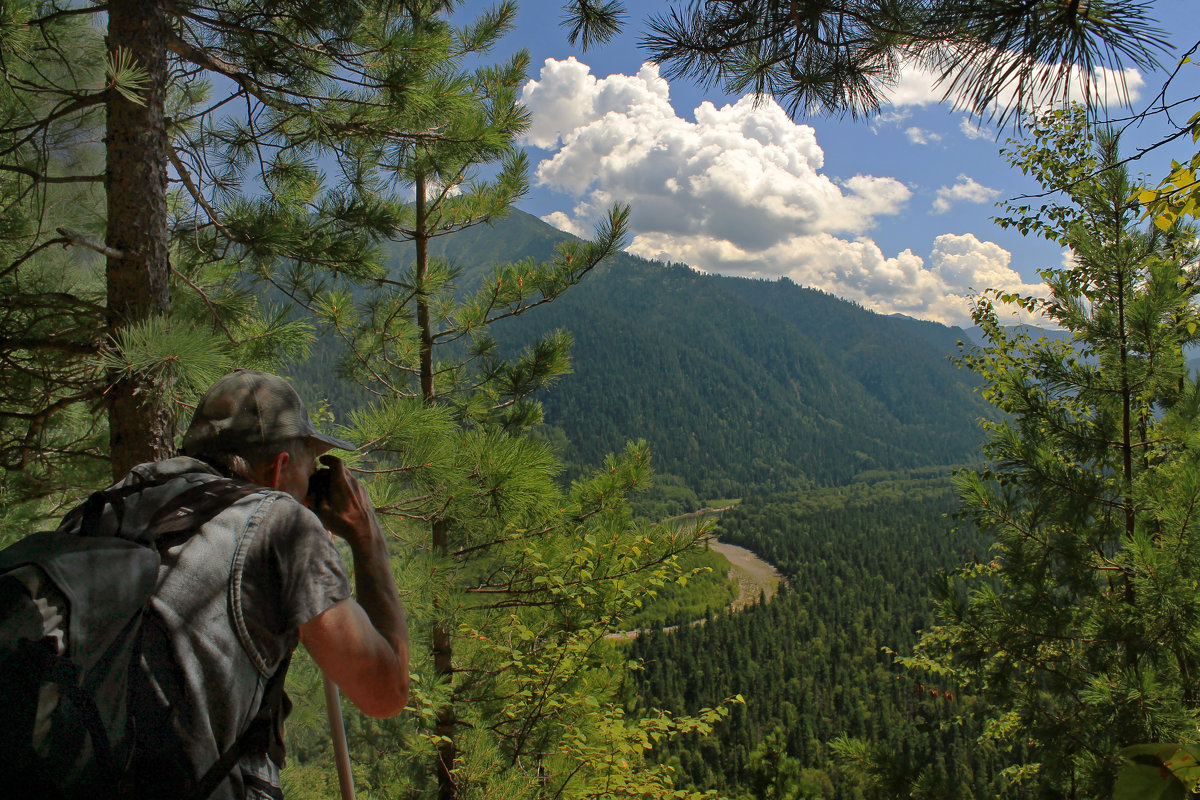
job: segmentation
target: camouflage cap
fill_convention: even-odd
[[[181,452],[192,456],[240,451],[250,447],[284,442],[291,439],[302,438],[327,445],[326,449],[356,450],[354,444],[317,432],[300,397],[289,383],[281,377],[260,371],[240,369],[219,378],[206,393],[198,405],[192,421],[184,436]]]

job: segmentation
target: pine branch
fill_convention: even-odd
[[[0,271],[0,279],[6,278],[21,267],[24,263],[42,251],[57,244],[71,244],[70,240],[62,237],[47,240],[40,243],[34,247],[28,250],[17,259],[12,262],[2,271]]]
[[[105,4],[97,4],[86,7],[62,9],[46,15],[29,20],[27,24],[43,27],[59,20],[70,17],[81,15],[86,15],[107,13],[109,7]]]
[[[214,323],[222,330],[230,344],[237,346],[240,342],[235,338],[222,319],[217,309],[203,289],[189,279],[181,272],[172,265],[170,272],[181,280],[192,289],[201,299],[210,312]]]
[[[0,164],[0,171],[7,171],[31,177],[35,183],[58,184],[81,183],[97,183],[104,182],[105,174],[64,176],[50,176],[29,168],[17,165],[5,164]]]
[[[33,122],[0,128],[0,136],[6,136],[27,131],[26,135],[10,143],[0,151],[0,156],[6,156],[19,150],[49,128],[51,124],[70,115],[105,103],[107,99],[107,89],[99,92],[86,94],[82,93],[74,99],[64,104],[58,109],[38,118]]]
[[[93,355],[102,349],[97,343],[84,341],[51,339],[44,337],[10,337],[0,336],[0,350],[49,350],[77,355]]]
[[[223,76],[234,82],[246,93],[271,108],[296,113],[304,113],[306,109],[283,99],[248,73],[240,69],[235,65],[219,58],[215,55],[184,40],[177,35],[173,34],[167,38],[167,48],[177,56],[193,64]]]
[[[109,258],[122,260],[135,258],[122,251],[94,241],[79,234],[73,233],[64,227],[60,227],[55,230],[65,239],[71,243],[94,251]]]

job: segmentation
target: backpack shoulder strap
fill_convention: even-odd
[[[145,532],[134,538],[141,543],[162,548],[192,534],[204,524],[242,498],[263,490],[263,488],[244,481],[228,478],[219,478],[214,480],[198,483],[178,494],[156,512]]]
[[[179,474],[150,478],[145,478],[136,474],[126,485],[96,492],[64,518],[59,530],[70,526],[75,518],[80,518],[78,533],[83,536],[103,535],[102,519],[106,508],[111,507],[116,518],[116,536],[150,546],[163,536],[175,537],[184,532],[193,532],[237,500],[263,489],[240,479],[221,477],[198,481],[169,498],[155,513],[143,530],[123,531],[126,501],[134,495],[178,481],[186,481],[188,476]]]
[[[164,485],[179,476],[164,476],[148,479],[135,472],[130,476],[128,484],[94,492],[85,501],[76,507],[64,517],[59,526],[59,531],[70,527],[74,519],[80,518],[78,532],[82,535],[99,535],[102,527],[101,522],[105,507],[111,505],[117,515],[118,525],[123,515],[124,502],[128,497],[153,487]]]

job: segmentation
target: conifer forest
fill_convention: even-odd
[[[0,0],[0,547],[55,525],[67,511],[138,464],[174,455],[199,395],[222,374],[242,366],[288,376],[321,429],[361,446],[347,461],[366,486],[390,541],[393,569],[410,624],[412,693],[404,713],[383,721],[344,709],[354,786],[359,798],[851,800],[1125,800],[1200,797],[1200,376],[1191,361],[1200,342],[1200,104],[1193,42],[1178,40],[1150,3],[989,0],[683,1],[646,20],[633,2],[578,0],[545,4],[570,45],[589,53],[631,27],[665,76],[775,100],[792,118],[834,114],[869,123],[905,60],[932,65],[969,111],[996,123],[1004,160],[1039,187],[1031,196],[999,199],[994,224],[1072,254],[1041,273],[1041,294],[975,286],[969,330],[868,309],[797,282],[712,274],[626,252],[639,220],[617,196],[587,237],[568,235],[521,210],[536,178],[521,143],[532,122],[521,89],[532,76],[529,52],[500,46],[513,27],[519,0]],[[1191,99],[1160,109],[1178,156],[1169,171],[1148,176],[1097,98],[1066,91],[1072,70],[1140,68]],[[300,648],[290,668],[285,796],[292,800],[340,797],[321,674]],[[713,549],[712,540],[745,548],[779,572],[770,598]],[[1064,101],[1033,109],[1034,95]]]

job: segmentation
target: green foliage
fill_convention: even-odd
[[[562,25],[568,29],[568,40],[573,46],[577,43],[585,50],[596,44],[604,44],[619,32],[625,18],[623,3],[618,0],[604,0],[600,3],[593,0],[573,0],[564,5],[564,9],[567,13]]]
[[[697,494],[682,477],[660,471],[656,471],[653,485],[633,499],[633,507],[636,514],[646,519],[659,520],[682,515],[699,510],[704,505]],[[720,504],[708,504],[714,507],[721,507],[732,504],[727,502]],[[566,442],[566,435],[556,428],[561,434],[563,441]]]
[[[1190,517],[1197,484],[1195,438],[1198,387],[1187,371],[1182,352],[1196,341],[1196,253],[1192,231],[1137,227],[1139,210],[1112,131],[1089,131],[1081,112],[1043,118],[1009,157],[1049,189],[1062,191],[1066,202],[1035,210],[1010,207],[1007,221],[1072,248],[1074,265],[1042,273],[1051,293],[1047,298],[1011,298],[1071,334],[1056,341],[1003,330],[996,305],[1007,298],[984,295],[976,304],[975,317],[991,344],[966,354],[963,362],[988,381],[984,396],[1007,416],[989,425],[988,469],[957,476],[964,515],[996,539],[989,561],[964,568],[942,587],[938,626],[926,632],[911,664],[959,683],[980,696],[989,738],[1002,746],[1030,749],[1013,775],[1060,797],[1091,797],[1111,794],[1122,747],[1163,738],[1193,744],[1197,731],[1196,666],[1200,659],[1195,633],[1200,616],[1196,601],[1197,540]]]
[[[678,625],[687,625],[722,612],[738,596],[738,582],[729,577],[730,564],[724,556],[706,547],[687,552],[678,561],[680,575],[641,601],[641,610],[629,617],[627,623],[631,630],[654,628],[658,629]]]
[[[649,591],[663,587],[678,575],[677,555],[690,547],[697,533],[672,526],[635,526],[620,495],[647,478],[644,448],[634,448],[564,494],[552,479],[558,465],[537,442],[459,428],[448,409],[400,399],[392,413],[356,418],[356,423],[387,438],[380,443],[394,471],[371,482],[372,497],[407,556],[397,562],[398,577],[410,615],[412,642],[429,641],[437,625],[452,619],[455,677],[447,683],[429,651],[414,650],[412,714],[388,721],[370,721],[346,709],[357,777],[366,792],[401,794],[430,790],[436,785],[429,767],[430,753],[446,743],[437,723],[444,707],[454,704],[457,792],[486,791],[501,797],[535,797],[548,790],[569,797],[618,796],[641,797],[676,796],[670,770],[644,762],[647,751],[677,736],[703,734],[729,712],[719,703],[687,715],[631,715],[614,699],[629,665],[604,641],[607,632],[623,628]],[[300,710],[289,727],[293,766],[286,775],[288,791],[311,792],[327,782],[331,763],[320,715],[319,684],[313,668],[299,665],[291,686]],[[453,516],[457,550],[445,556],[428,549],[428,525],[415,520],[422,506],[451,499],[445,513]]]
[[[150,77],[147,71],[136,63],[129,51],[118,47],[109,53],[105,65],[105,74],[107,87],[119,93],[131,102],[140,105],[146,103],[143,94],[149,85]]]
[[[777,728],[760,742],[750,756],[750,789],[755,796],[767,800],[798,800],[803,797],[811,797],[813,788],[819,792],[818,796],[825,794],[831,795],[834,789],[827,775],[823,781],[813,781],[810,775],[809,785],[817,782],[817,786],[800,786],[802,769],[799,760],[786,754],[783,731]]]

